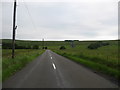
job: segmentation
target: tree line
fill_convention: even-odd
[[[39,49],[39,45],[21,45],[15,44],[15,48],[18,49]],[[2,49],[12,49],[12,43],[8,43],[4,42],[3,44],[2,42]]]

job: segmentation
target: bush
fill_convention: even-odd
[[[42,49],[45,49],[43,46]]]
[[[91,44],[87,47],[90,49],[97,49],[99,46],[98,45],[93,43],[94,44]]]
[[[103,46],[109,45],[109,43],[100,41],[99,42],[93,43],[88,46],[89,49],[96,49]]]
[[[47,47],[42,47],[42,49],[47,49]]]
[[[109,43],[107,42],[102,43],[103,46],[109,45]]]
[[[64,47],[66,46],[61,46],[60,49],[61,50],[67,49]]]
[[[44,48],[47,49],[47,47]]]

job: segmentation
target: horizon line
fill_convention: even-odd
[[[101,39],[97,40],[84,40],[74,39],[70,39],[58,40],[49,40],[45,39],[47,40],[44,39],[44,41],[59,41],[72,40],[85,41],[102,41],[115,40],[120,40],[120,39],[103,39],[99,40]],[[32,40],[28,39],[17,39],[15,40],[28,41],[42,41],[42,39],[40,40],[34,40],[30,39]],[[5,40],[3,38],[1,39],[0,37],[0,40]],[[13,39],[8,39],[11,40]],[[6,38],[5,37],[5,39],[6,39]]]

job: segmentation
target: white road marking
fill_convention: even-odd
[[[52,57],[51,58],[52,60]]]
[[[56,69],[56,67],[54,63],[52,64],[54,69]]]

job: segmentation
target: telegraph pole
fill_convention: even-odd
[[[43,50],[44,48],[44,37],[43,39]]]
[[[14,5],[13,18],[13,33],[12,46],[12,58],[14,58],[14,54],[15,46],[15,31],[17,27],[16,24],[16,0],[14,0]]]
[[[71,40],[71,47],[74,48],[74,40]]]

